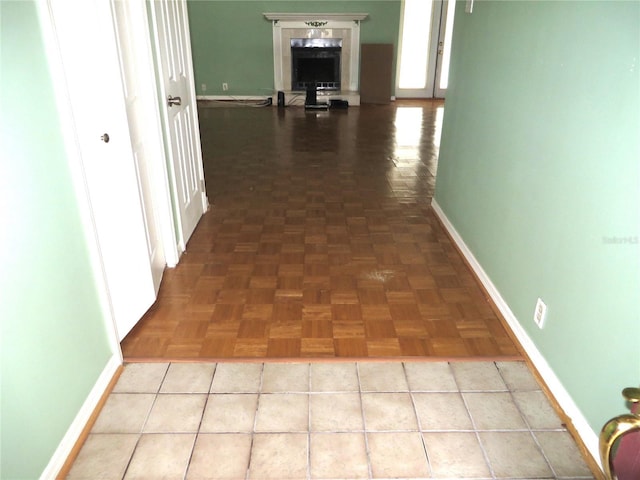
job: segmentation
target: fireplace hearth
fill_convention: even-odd
[[[293,38],[291,42],[291,86],[293,91],[305,91],[310,89],[323,90],[341,90],[341,61],[342,39],[330,38]]]

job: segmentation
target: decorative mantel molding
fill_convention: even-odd
[[[368,17],[368,13],[288,13],[263,13],[264,17],[273,22],[284,21],[308,21],[312,22],[319,21],[353,21],[358,22],[363,20]]]

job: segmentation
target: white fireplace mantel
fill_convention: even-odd
[[[271,21],[320,21],[360,21],[365,19],[369,15],[365,13],[292,13],[289,12],[285,13],[263,13],[264,17]]]
[[[368,13],[263,13],[264,17],[272,22],[273,26],[274,84],[276,91],[291,91],[291,51],[290,42],[291,38],[339,38],[343,39],[341,67],[341,81],[342,87],[341,96],[349,95],[351,100],[359,103],[360,22],[368,17]]]

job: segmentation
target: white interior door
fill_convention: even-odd
[[[180,228],[179,242],[182,250],[208,205],[205,191],[199,128],[196,105],[186,0],[158,0],[150,3],[157,61],[162,79],[160,87],[162,102],[162,111],[165,123],[165,131],[169,145],[170,162],[172,166],[173,197]]]
[[[98,0],[49,0],[49,7],[67,86],[67,92],[74,120],[75,134],[82,161],[105,276],[119,340],[125,336],[155,300],[155,293],[138,178],[129,133],[111,14],[108,3]]]
[[[166,177],[166,170],[162,168],[164,155],[159,117],[156,113],[155,102],[155,92],[146,75],[153,72],[153,64],[149,49],[148,31],[143,28],[146,22],[146,14],[144,2],[116,1],[111,2],[115,23],[117,47],[121,64],[121,72],[125,105],[132,144],[134,164],[136,168],[139,189],[141,193],[142,209],[147,235],[147,248],[156,294],[159,288],[166,263],[159,215],[163,194],[167,193],[163,188]]]

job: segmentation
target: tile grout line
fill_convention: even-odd
[[[211,393],[211,389],[213,384],[213,380],[218,367],[218,363],[214,363],[214,369],[209,382],[209,385],[205,394],[205,401],[199,423],[195,433],[193,444],[190,452],[188,460],[183,477],[183,480],[186,480],[191,464],[197,441],[200,437],[200,431]],[[185,392],[186,394],[191,395],[197,394],[194,392]],[[169,367],[170,369],[172,364],[170,364]]]
[[[433,475],[433,468],[431,462],[424,435],[420,418],[418,414],[414,396],[409,380],[406,368],[405,362],[401,363],[408,391],[413,409],[413,411],[416,421],[417,426],[425,456],[428,473],[432,478]]]
[[[248,464],[246,469],[245,480],[249,480],[250,476],[251,462],[254,444],[255,440],[257,420],[258,416],[258,412],[261,398],[264,379],[264,374],[265,364],[264,362],[259,365],[261,365],[260,374],[257,391],[257,397],[256,408],[251,436],[251,440],[250,444]]]
[[[309,392],[307,395],[307,403],[309,415],[307,418],[308,440],[307,443],[307,479],[311,480],[311,417],[311,395],[313,388],[312,384],[313,380],[311,377],[312,373],[311,365],[309,362],[307,365],[309,373]]]
[[[554,467],[552,463],[549,459],[533,430],[530,429],[529,432],[536,446],[540,452],[551,471],[554,477],[554,478],[558,478],[558,476]]]
[[[123,473],[122,478],[124,480],[129,469],[133,458],[142,438],[146,424],[156,403],[161,387],[166,378],[169,369],[170,363],[168,363],[161,380],[154,394],[154,399],[149,409],[141,426],[140,431],[138,434],[138,438],[129,458],[129,459]]]
[[[464,396],[457,377],[453,368],[450,362],[448,362],[449,367],[455,382],[457,388],[466,410],[469,418],[473,427],[476,439],[479,445],[483,455],[485,461],[490,473],[492,479],[497,479],[496,475],[484,445],[480,437],[476,422],[471,413],[469,409],[469,406]]]
[[[527,427],[527,431],[532,438],[535,444],[548,466],[554,478],[558,478],[555,469],[543,449],[535,434],[531,424],[526,416],[523,412],[521,408],[514,395],[515,388],[512,389],[507,383],[506,379],[503,374],[497,363],[498,362],[494,362],[500,376],[507,387],[511,399],[517,410],[524,422]],[[533,391],[539,391],[537,390],[530,390]]]
[[[370,479],[374,478],[373,475],[371,457],[366,420],[364,410],[364,404],[362,394],[363,394],[362,389],[360,373],[360,366],[358,362],[354,363],[356,373],[356,377],[358,385],[358,394],[360,402],[360,408],[363,428],[363,432],[365,445],[365,451],[367,460],[368,478]]]
[[[307,479],[310,480],[311,478],[311,398],[310,394],[312,389],[311,366],[310,364],[306,364],[307,366],[308,375],[307,390],[308,390],[307,397],[307,473]]]

